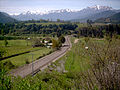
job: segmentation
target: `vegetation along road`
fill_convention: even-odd
[[[65,55],[66,52],[71,48],[72,44],[71,44],[69,36],[66,36],[65,38],[66,40],[62,47],[61,48],[61,49],[54,52],[38,60],[34,61],[34,62],[19,68],[15,69],[10,72],[11,75],[15,76],[19,76],[24,77],[30,74],[33,74],[37,72],[40,70],[41,70],[47,67],[50,63],[55,61],[64,55]],[[34,70],[34,73],[33,72]]]

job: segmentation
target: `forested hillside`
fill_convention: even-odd
[[[0,12],[0,23],[8,23],[15,22],[18,21],[14,19],[7,14],[3,12]]]

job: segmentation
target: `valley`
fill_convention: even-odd
[[[88,0],[0,0],[0,90],[119,90],[120,88],[120,9],[119,0],[94,0],[96,1]]]

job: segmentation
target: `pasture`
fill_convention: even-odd
[[[28,63],[32,62],[32,53],[33,55],[33,60],[35,60],[50,53],[52,50],[53,49],[49,49],[45,47],[37,47],[33,48],[32,46],[32,42],[31,41],[21,40],[7,40],[8,42],[8,44],[5,48],[4,44],[4,40],[1,40],[0,43],[0,47],[4,49],[6,53],[5,54],[3,57],[7,57],[13,55],[22,53],[27,52],[29,52],[24,54],[23,54],[12,57],[1,61],[0,62],[4,63],[9,61],[14,65],[17,67],[21,66]]]

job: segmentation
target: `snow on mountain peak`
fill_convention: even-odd
[[[29,11],[21,13],[23,15],[33,15],[33,14],[37,15],[41,15],[53,13],[66,13],[67,12],[68,13],[81,11],[81,10],[77,10],[65,9],[61,9],[59,10],[52,10],[48,11],[50,10],[41,11],[39,10]],[[82,10],[85,10],[89,9],[98,10],[104,10],[102,11],[109,10],[113,10],[113,8],[108,6],[104,6],[96,5],[94,6],[88,7]]]
[[[27,15],[25,14],[29,15],[34,14],[38,15],[42,15],[52,13],[57,13],[70,12],[77,12],[78,10],[65,9],[61,9],[59,10],[49,10],[51,11],[46,10],[41,12],[42,11],[29,11],[21,13],[23,15]]]
[[[93,6],[87,8],[98,10],[113,10],[113,8],[108,6],[104,6],[97,5]]]
[[[100,9],[100,5],[96,5],[98,10]]]
[[[73,10],[69,9],[61,9],[59,10],[52,10],[47,12],[52,13],[56,13],[69,12],[75,12]]]

